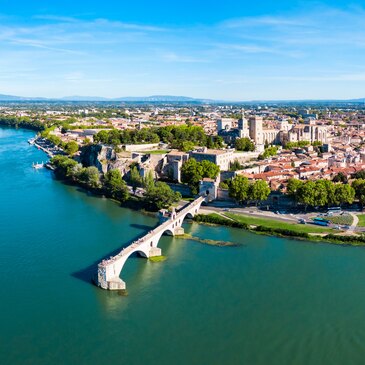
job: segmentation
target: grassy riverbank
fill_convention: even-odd
[[[329,228],[315,226],[310,224],[310,225],[299,224],[295,223],[288,223],[268,218],[259,218],[231,213],[226,213],[222,214],[229,218],[239,222],[254,226],[263,226],[274,229],[285,229],[301,233],[329,233],[333,230]]]
[[[350,236],[332,234],[335,232],[327,228],[324,232],[314,232],[312,228],[319,230],[326,228],[314,227],[310,227],[303,225],[286,224],[278,221],[262,219],[256,219],[254,224],[254,218],[243,216],[232,214],[226,218],[213,212],[212,214],[199,214],[194,217],[194,220],[199,223],[208,224],[220,225],[247,230],[258,234],[262,234],[306,240],[316,242],[322,242],[346,245],[365,246],[365,236],[360,236],[356,235]],[[307,227],[312,230],[307,231]],[[257,225],[260,221],[261,225]]]
[[[358,226],[363,227],[365,227],[365,214],[360,214],[358,215],[359,223],[358,221]]]

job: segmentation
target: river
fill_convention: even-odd
[[[28,131],[0,128],[0,364],[129,364],[194,364],[198,365],[233,364],[265,365],[302,364],[363,364],[365,356],[365,249],[360,247],[342,247],[329,244],[316,244],[252,234],[241,230],[186,224],[184,229],[195,236],[237,242],[238,247],[220,247],[206,245],[193,241],[163,237],[160,246],[167,260],[158,264],[132,256],[120,275],[127,283],[128,296],[102,290],[89,283],[95,263],[145,232],[157,223],[157,219],[123,208],[106,199],[91,196],[75,187],[67,186],[54,179],[49,171],[32,169],[31,162],[46,160],[45,154],[26,143],[34,133]]]

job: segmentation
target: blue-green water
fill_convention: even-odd
[[[89,283],[93,265],[102,258],[143,233],[156,223],[157,219],[122,208],[106,199],[93,197],[54,180],[47,170],[34,171],[31,167],[32,162],[45,160],[44,154],[26,143],[33,133],[21,130],[0,129],[0,364],[194,364],[199,365],[214,364],[297,364],[363,364],[365,360],[365,249],[314,244],[249,234],[243,231],[217,227],[186,225],[186,230],[196,236],[242,243],[239,247],[212,247],[195,242],[163,237],[160,246],[168,259],[161,263],[152,263],[140,258],[130,258],[122,273],[130,295],[125,297],[99,289]]]

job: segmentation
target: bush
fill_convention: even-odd
[[[325,239],[342,242],[351,244],[352,243],[365,243],[365,237],[363,236],[338,236],[333,234],[329,234],[324,237],[324,239]]]
[[[273,228],[262,226],[257,226],[255,229],[255,231],[259,232],[263,232],[268,233],[277,234],[289,237],[297,237],[308,238],[310,237],[308,233],[304,232],[298,232],[287,229],[277,228]]]

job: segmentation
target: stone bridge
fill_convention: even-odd
[[[163,222],[157,227],[146,234],[146,235],[135,241],[127,247],[122,249],[120,253],[113,257],[98,264],[98,275],[97,282],[98,286],[104,289],[115,290],[125,289],[127,284],[119,277],[125,263],[131,254],[137,252],[142,256],[147,258],[161,255],[161,249],[157,247],[158,244],[161,237],[164,233],[171,235],[180,235],[184,233],[183,227],[181,227],[185,217],[192,218],[197,214],[203,201],[205,201],[205,197],[201,196],[178,212],[173,212],[169,218]]]

